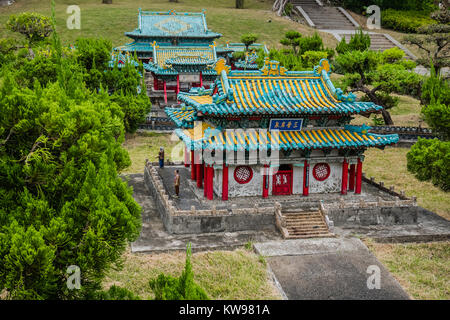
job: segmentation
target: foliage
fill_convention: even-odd
[[[421,100],[422,104],[426,105],[430,103],[434,99],[439,102],[443,104],[450,105],[450,86],[447,80],[443,79],[442,77],[437,75],[433,65],[430,71],[430,76],[425,81],[422,88],[422,93]]]
[[[328,53],[323,51],[306,51],[302,56],[302,64],[304,68],[308,68],[311,69],[318,65],[319,65],[320,60],[328,58]]]
[[[284,38],[281,39],[280,42],[282,45],[291,47],[294,54],[302,55],[308,51],[324,51],[323,41],[316,31],[313,36],[308,37],[304,37],[298,32],[294,30],[289,30],[291,31],[286,32]],[[324,49],[327,51],[333,51],[333,55],[335,50],[329,49]]]
[[[155,279],[149,281],[149,285],[155,294],[155,300],[207,300],[209,299],[206,293],[199,285],[195,283],[193,278],[194,276],[191,263],[191,246],[189,243],[187,247],[185,268],[180,277],[176,278],[169,275],[161,274]]]
[[[399,54],[394,50],[383,53],[367,50],[365,51],[352,51],[341,54],[336,58],[336,62],[345,74],[344,78],[340,82],[340,86],[345,90],[349,88],[353,91],[358,91],[365,94],[362,100],[373,102],[384,107],[382,113],[386,124],[393,124],[390,114],[385,110],[395,107],[399,100],[391,96],[391,93],[408,94],[416,97],[420,97],[423,78],[419,75],[410,71],[415,65],[401,59]],[[394,63],[388,63],[389,61]]]
[[[450,141],[441,141],[437,139],[428,140],[419,138],[418,142],[413,145],[407,155],[407,165],[408,171],[413,172],[420,181],[431,180],[433,184],[438,186],[445,191],[450,191]]]
[[[408,11],[402,10],[386,9],[388,10],[383,10],[381,16],[382,26],[386,28],[401,32],[410,33],[416,33],[420,27],[428,26],[436,22],[428,16],[426,12],[420,11]]]
[[[117,174],[131,163],[128,154],[122,147],[124,139],[124,113],[119,105],[103,90],[89,90],[85,83],[87,70],[85,61],[78,60],[73,51],[61,47],[57,35],[53,32],[53,46],[32,47],[33,55],[26,48],[10,54],[14,57],[2,65],[0,71],[0,198],[0,284],[0,289],[9,299],[58,299],[91,298],[96,296],[105,274],[113,266],[117,264],[128,243],[138,237],[140,225],[140,208],[133,198],[131,189]],[[69,290],[66,283],[68,277],[67,266],[77,265],[81,271],[81,290]],[[101,54],[96,51],[93,56]]]
[[[341,54],[352,51],[364,51],[370,48],[371,42],[370,36],[369,35],[364,33],[362,29],[360,28],[356,33],[352,35],[350,40],[348,44],[345,39],[343,37],[336,48],[336,52],[340,53]]]
[[[421,112],[426,122],[435,133],[439,134],[442,138],[446,140],[450,140],[450,105],[441,103],[432,100],[432,103],[422,108]]]
[[[280,43],[285,46],[290,46],[295,54],[299,53],[298,52],[298,47],[300,43],[300,38],[301,40],[302,36],[299,32],[294,30],[291,30],[286,32],[284,38],[283,37],[280,41]]]
[[[139,296],[136,295],[130,291],[125,288],[119,287],[115,285],[113,285],[107,290],[98,292],[95,298],[97,300],[141,300]]]
[[[52,33],[53,29],[50,19],[47,17],[37,13],[27,13],[27,12],[17,15],[11,15],[7,23],[7,28],[14,32],[18,32],[24,35],[30,44],[41,41],[46,38]]]
[[[283,15],[288,16],[292,15],[293,7],[292,3],[289,2],[285,4]]]
[[[246,51],[248,51],[250,46],[257,41],[258,37],[258,35],[253,33],[247,33],[242,35],[240,40],[246,47]]]
[[[376,5],[383,9],[409,10],[414,10],[430,12],[435,8],[434,0],[333,0],[332,3],[342,6],[358,13],[362,13],[365,12],[366,8],[371,5]]]
[[[442,9],[431,14],[431,17],[437,21],[437,24],[434,24],[418,28],[418,33],[424,34],[424,36],[420,36],[409,35],[403,39],[403,43],[413,45],[419,48],[424,54],[423,56],[417,59],[417,63],[428,67],[434,66],[437,74],[440,74],[441,69],[445,67],[450,67],[449,45],[450,43],[450,10]]]

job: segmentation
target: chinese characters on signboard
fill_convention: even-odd
[[[291,119],[287,118],[289,119],[271,119],[270,121],[269,130],[290,131],[297,131],[301,130],[303,123],[303,119],[300,118],[296,119]]]

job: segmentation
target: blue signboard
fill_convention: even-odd
[[[288,118],[284,119],[271,119],[270,121],[269,130],[290,131],[300,131],[302,127],[303,123],[303,119],[301,118]]]

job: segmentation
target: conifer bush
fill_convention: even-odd
[[[209,299],[205,291],[199,285],[195,283],[193,278],[194,276],[192,269],[191,260],[192,253],[191,252],[191,245],[188,243],[186,254],[186,259],[185,268],[180,277],[176,278],[169,275],[161,274],[155,279],[149,280],[149,285],[155,295],[155,300],[207,300]]]

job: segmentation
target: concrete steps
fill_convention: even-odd
[[[355,25],[347,17],[338,7],[333,7],[321,6],[314,0],[292,0],[291,2],[294,7],[299,7],[306,13],[309,18],[313,23],[315,28],[319,29],[346,30],[355,30]]]
[[[334,235],[329,232],[328,227],[323,217],[319,211],[295,211],[295,209],[289,209],[282,212],[283,217],[286,222],[286,228],[288,232],[288,239],[302,239],[320,237],[331,237]]]

